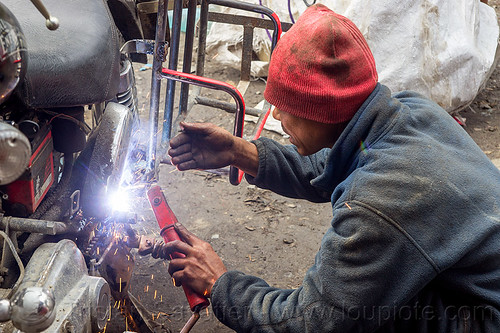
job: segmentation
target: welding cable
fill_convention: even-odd
[[[290,19],[292,24],[296,23],[295,22],[291,9],[291,0],[288,0],[288,10]],[[307,0],[303,0],[305,1]]]
[[[316,0],[313,0],[313,2],[309,4],[307,0],[303,0],[306,6],[309,7],[315,4],[316,2]]]
[[[268,29],[265,29],[269,39],[272,41],[272,37]],[[259,0],[259,5],[262,6],[263,6],[262,0]],[[261,18],[264,18],[264,14],[261,14]]]
[[[18,254],[12,241],[6,233],[2,231],[0,231],[0,235],[4,240],[4,252],[5,250],[5,244],[7,243],[19,267],[20,273],[18,278],[16,282],[11,290],[6,298],[10,299],[17,290],[18,289],[20,284],[23,280],[24,279],[25,271],[24,266]]]

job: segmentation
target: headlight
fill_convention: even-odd
[[[25,135],[16,128],[8,124],[0,122],[0,185],[8,184],[14,181],[24,173],[29,163],[31,155],[31,147],[29,141]]]

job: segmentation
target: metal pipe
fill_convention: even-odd
[[[182,71],[185,73],[190,73],[192,60],[195,29],[196,10],[197,4],[197,0],[189,0],[188,9],[185,40],[184,50],[183,69]],[[187,114],[188,99],[189,91],[189,85],[183,82],[181,85],[180,95],[179,114]]]
[[[8,227],[10,231],[18,231],[51,235],[62,234],[68,232],[68,227],[65,223],[61,222],[45,220],[29,219],[26,218],[8,217],[3,216],[0,220],[0,228],[5,229]]]
[[[196,68],[196,75],[203,76],[204,74],[205,52],[206,50],[206,41],[208,26],[208,11],[209,9],[207,0],[202,0],[200,11],[199,29],[198,46],[198,52]]]
[[[207,0],[210,4],[214,4],[232,8],[259,13],[268,16],[272,21],[274,26],[274,30],[272,39],[271,52],[273,51],[281,35],[282,31],[281,24],[278,17],[272,10],[267,7],[235,0]]]
[[[200,105],[208,106],[220,109],[225,111],[229,113],[233,113],[237,112],[236,105],[235,107],[234,103],[226,102],[211,98],[200,96],[195,96],[195,102]],[[258,117],[265,113],[263,110],[255,108],[245,107],[245,114],[246,114]]]
[[[149,127],[149,143],[147,155],[146,177],[151,177],[152,172],[153,173],[152,177],[156,178],[157,168],[156,155],[157,139],[159,112],[159,106],[161,82],[159,75],[162,69],[162,64],[165,60],[166,50],[165,36],[166,32],[167,18],[168,0],[160,0],[158,4],[158,9],[156,31],[155,40],[154,55],[152,69],[151,91],[150,98]]]
[[[177,70],[178,62],[180,39],[182,12],[182,0],[174,0],[173,17],[171,36],[171,42],[168,68],[172,70]],[[163,127],[161,145],[166,146],[171,136],[171,130],[172,126],[175,91],[175,81],[169,79],[167,83]]]
[[[225,91],[232,96],[236,103],[237,111],[235,114],[235,119],[233,131],[233,135],[240,137],[242,137],[243,131],[245,108],[243,97],[237,89],[228,83],[194,75],[175,71],[168,69],[163,69],[162,73],[162,77],[169,79],[187,83],[197,85],[206,88]],[[238,174],[239,170],[235,167],[231,165],[229,178],[231,184],[238,185]]]

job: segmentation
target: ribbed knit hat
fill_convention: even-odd
[[[266,100],[280,110],[299,117],[325,123],[339,123],[350,120],[375,87],[378,80],[374,58],[362,34],[353,22],[320,4],[316,4],[306,9],[289,31],[283,35],[272,54],[266,88],[264,94]]]

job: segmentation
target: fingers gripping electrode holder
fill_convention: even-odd
[[[177,218],[169,206],[163,193],[160,186],[154,186],[147,192],[148,198],[154,213],[159,226],[162,229],[160,233],[166,245],[169,242],[176,240],[181,240],[174,228],[175,223],[177,223]],[[206,297],[199,295],[189,288],[183,285],[182,285],[191,310],[194,312],[198,312],[203,309],[209,306],[210,302]],[[184,254],[178,253],[173,253],[171,258],[180,258],[184,257]]]

